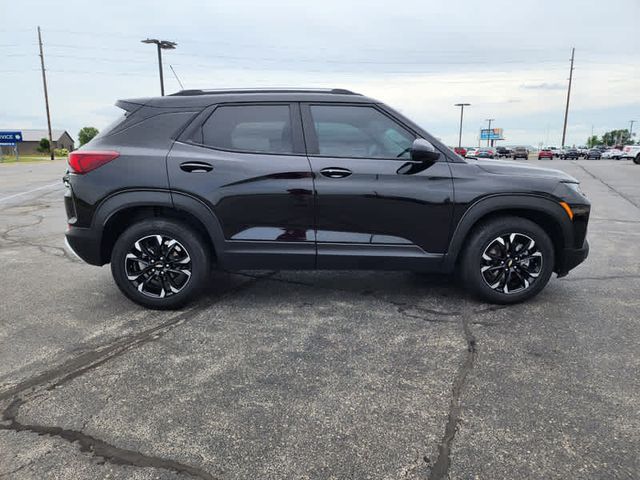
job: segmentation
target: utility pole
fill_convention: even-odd
[[[487,146],[490,146],[492,141],[490,140],[491,134],[491,123],[496,119],[491,118],[490,119],[486,119],[486,120],[488,123],[488,131],[487,142]]]
[[[636,120],[630,120],[629,138],[631,142],[632,145],[633,143],[633,124],[636,123]]]
[[[41,68],[43,84],[47,118],[48,132],[49,141],[50,157],[51,160],[54,160],[54,147],[52,138],[52,134],[49,103],[47,84],[45,68],[44,60],[43,47],[41,36],[41,31],[39,25],[37,28],[38,34],[38,38],[41,64]]]
[[[472,104],[466,103],[459,103],[454,105],[454,106],[458,106],[461,108],[460,112],[460,116],[459,137],[459,142],[458,146],[460,149],[461,145],[462,131],[464,106],[469,106]]]
[[[156,44],[157,48],[158,61],[160,82],[161,92],[161,96],[164,96],[164,82],[163,78],[162,55],[162,49],[175,49],[177,43],[169,41],[164,40],[152,39],[146,39],[141,41],[143,43],[152,44]]]
[[[567,98],[565,111],[564,122],[561,148],[564,149],[565,144],[568,116],[570,97],[572,82],[572,76],[574,68],[574,60],[575,48],[572,48],[572,53],[571,57],[569,81],[567,94]]]

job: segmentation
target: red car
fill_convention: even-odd
[[[541,150],[540,150],[538,154],[538,160],[544,159],[544,158],[552,160],[554,157],[553,151],[545,149]]]
[[[455,153],[463,157],[466,157],[467,150],[463,147],[455,147],[454,150]]]

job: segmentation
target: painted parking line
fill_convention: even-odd
[[[60,183],[59,181],[54,183],[43,186],[30,190],[11,195],[4,197],[0,198],[0,202],[14,198],[32,193],[41,190],[50,188],[54,186],[58,186],[62,187],[61,181]]]

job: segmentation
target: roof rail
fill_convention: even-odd
[[[227,94],[275,93],[319,93],[332,94],[355,95],[361,95],[346,89],[337,88],[329,89],[306,89],[284,88],[267,88],[261,89],[257,89],[192,89],[182,90],[172,94],[169,96],[187,96],[204,95]]]

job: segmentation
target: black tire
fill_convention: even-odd
[[[148,219],[134,224],[122,233],[116,241],[111,256],[111,269],[113,277],[120,290],[132,301],[147,308],[162,310],[179,308],[193,298],[204,286],[210,273],[210,253],[206,244],[199,234],[186,224],[168,219]],[[128,274],[132,277],[138,275],[135,280],[129,279]],[[142,282],[137,279],[142,278]]]
[[[462,280],[468,289],[479,298],[490,303],[503,304],[512,304],[527,300],[538,294],[547,284],[553,272],[555,257],[552,241],[542,228],[530,220],[513,216],[504,216],[491,219],[475,227],[469,236],[459,264],[459,272]],[[511,237],[512,251],[520,251],[519,255],[512,255],[507,261],[512,267],[511,271],[497,260],[486,274],[481,271],[485,267],[484,263],[495,262],[483,259],[485,252],[493,257],[491,249],[499,246],[496,240],[502,236]],[[506,279],[509,284],[506,289],[498,283],[491,285],[485,276],[491,276],[495,274],[503,276],[490,279],[497,282],[499,278]],[[529,240],[536,242],[531,250],[525,249],[521,244],[530,245]],[[525,273],[528,269],[535,278]],[[513,287],[519,284],[521,289]],[[522,267],[526,261],[527,268]],[[514,291],[508,293],[509,287]],[[522,249],[518,250],[519,244]],[[510,236],[516,234],[515,238]]]
[[[640,154],[638,154],[634,159],[634,163],[640,165]]]

